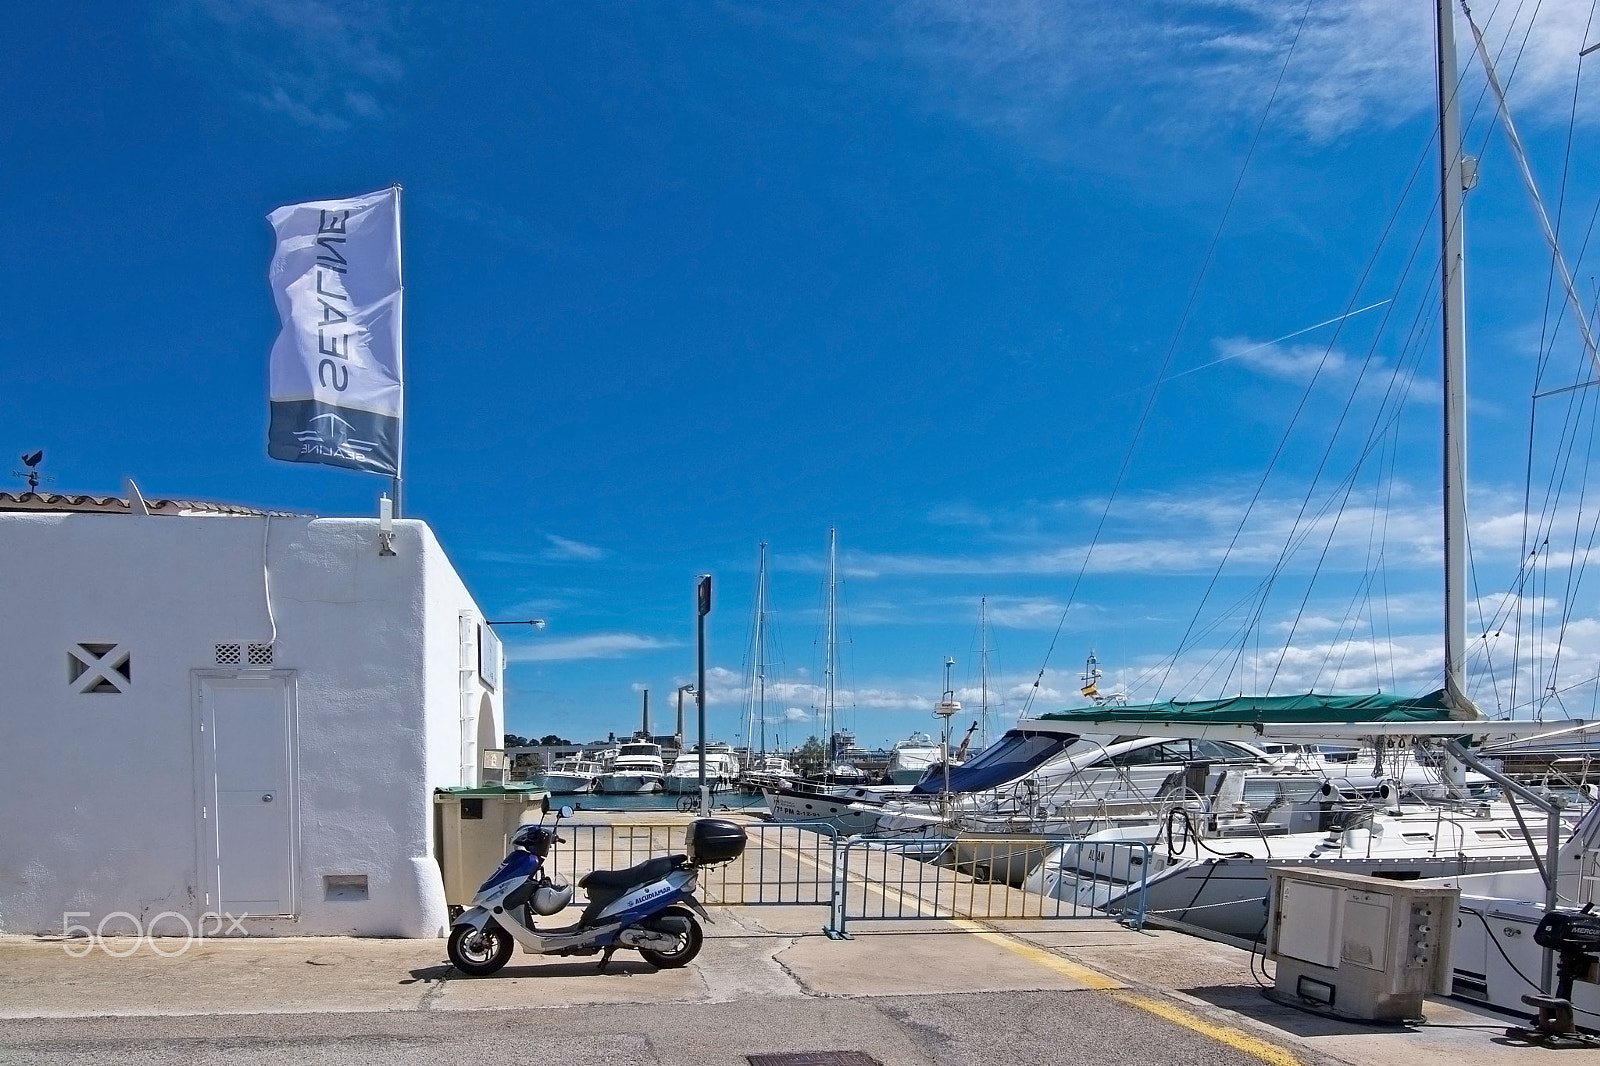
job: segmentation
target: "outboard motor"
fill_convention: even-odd
[[[1597,980],[1596,968],[1600,965],[1600,917],[1586,908],[1580,912],[1557,910],[1546,913],[1535,930],[1535,943],[1558,954],[1556,991],[1554,996],[1524,994],[1521,1002],[1538,1009],[1538,1014],[1533,1027],[1515,1027],[1505,1030],[1508,1037],[1555,1048],[1600,1047],[1600,1039],[1577,1031],[1571,998],[1575,979]]]

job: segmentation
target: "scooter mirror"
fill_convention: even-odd
[[[545,795],[541,797],[541,812],[548,815],[550,808],[548,792]]]
[[[559,809],[558,813],[560,817],[569,819],[574,816],[574,809],[570,806],[564,805]]]

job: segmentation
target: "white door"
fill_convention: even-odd
[[[237,917],[293,914],[294,910],[294,821],[292,720],[293,690],[292,677],[276,675],[251,677],[200,677],[199,699],[201,748],[201,864],[207,911]]]

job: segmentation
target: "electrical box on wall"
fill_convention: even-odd
[[[1304,867],[1270,867],[1267,957],[1277,964],[1275,998],[1333,1015],[1372,1021],[1403,1021],[1420,1018],[1427,993],[1449,993],[1451,944],[1460,892],[1456,889]]]

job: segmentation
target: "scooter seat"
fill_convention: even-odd
[[[618,890],[659,880],[688,861],[684,853],[650,859],[627,869],[610,871],[606,870],[594,870],[584,876],[579,882],[579,886],[586,889]]]

